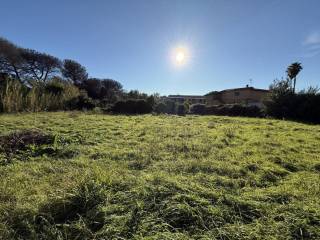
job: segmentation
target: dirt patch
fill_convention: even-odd
[[[32,129],[30,130],[24,130],[15,132],[5,135],[0,136],[0,155],[4,156],[3,160],[0,161],[1,164],[9,163],[15,160],[27,160],[31,157],[44,156],[44,155],[61,159],[72,158],[80,153],[78,152],[68,146],[69,140],[63,138],[61,139],[54,135],[42,132],[39,130]]]
[[[8,135],[6,135],[0,136],[0,151],[6,153],[4,154],[8,154],[17,153],[17,152],[27,150],[29,146],[33,145],[34,146],[38,146],[52,144],[54,143],[55,137],[52,135],[46,134],[38,130],[22,130],[24,131],[15,132]]]

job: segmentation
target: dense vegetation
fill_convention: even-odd
[[[309,122],[320,123],[320,93],[318,88],[310,87],[309,89],[296,93],[293,92],[288,80],[283,80],[279,81],[274,81],[270,88],[271,89],[271,93],[269,97],[265,102],[266,106],[265,111],[266,111],[266,115],[282,119],[289,119]]]
[[[0,116],[1,148],[0,183],[0,239],[229,239],[320,239],[320,127],[287,121],[247,118],[203,116],[192,116],[180,117],[169,115],[117,116],[99,115],[79,112],[59,113],[38,113]]]
[[[6,113],[31,111],[35,112],[44,111],[71,110],[79,109],[77,110],[92,109],[96,107],[109,109],[120,100],[126,104],[128,100],[133,101],[137,101],[140,107],[142,100],[146,103],[151,111],[159,98],[158,94],[148,95],[135,90],[125,91],[121,83],[112,79],[101,79],[89,77],[85,67],[73,60],[68,59],[62,60],[48,54],[39,52],[35,50],[22,48],[5,39],[0,37],[0,112],[6,112]]]
[[[223,105],[211,106],[207,106],[204,104],[195,104],[190,106],[190,113],[194,114],[205,115],[215,115],[232,116],[236,116],[257,117],[261,117],[265,116],[263,109],[260,108],[256,106],[249,106],[238,104]]]

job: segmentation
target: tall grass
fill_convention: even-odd
[[[63,83],[56,80],[52,80],[47,84],[60,84],[63,91],[57,94],[50,92],[46,91],[46,85],[39,83],[35,83],[29,88],[23,85],[19,81],[7,79],[3,87],[0,92],[0,104],[2,107],[2,111],[8,113],[22,112],[25,111],[30,112],[49,111],[66,110],[67,108],[66,103],[75,97],[79,96],[79,90],[74,85],[67,83]]]
[[[2,106],[2,110],[9,113],[22,111],[25,105],[25,93],[24,95],[25,90],[22,84],[21,85],[18,81],[12,80],[6,80],[4,87],[0,93],[1,104]]]

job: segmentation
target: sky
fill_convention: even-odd
[[[298,77],[297,86],[300,90],[309,86],[320,86],[320,0],[89,0],[34,0],[30,1],[16,0],[0,0],[0,35],[20,46],[48,53],[62,59],[73,59],[84,65],[91,77],[110,78],[117,80],[128,90],[135,89],[148,93],[173,94],[205,94],[214,90],[243,87],[247,84],[257,88],[268,88],[274,79],[285,77],[287,66],[296,61],[301,62],[304,68]],[[182,46],[188,53],[184,63],[178,66],[172,56]]]

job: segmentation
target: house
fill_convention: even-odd
[[[263,89],[259,89],[252,87],[247,86],[243,88],[240,88],[228,89],[221,91],[214,91],[209,93],[205,95],[207,105],[212,106],[212,105],[231,104],[243,104],[251,106],[253,105],[255,106],[262,107],[264,98],[266,97],[269,92],[268,90]]]
[[[198,103],[205,104],[206,102],[206,98],[205,96],[193,95],[169,95],[169,96],[165,98],[173,101],[175,101],[174,102],[183,104],[184,102],[188,102],[190,104],[194,104]]]

